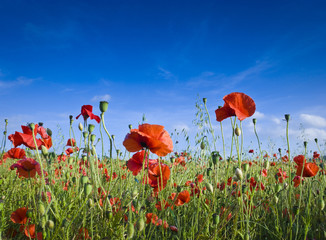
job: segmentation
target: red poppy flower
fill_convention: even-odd
[[[41,177],[41,170],[40,165],[38,162],[31,158],[26,158],[26,157],[21,160],[17,161],[15,164],[11,165],[10,169],[13,170],[16,168],[17,170],[17,174],[21,177],[29,178],[30,177],[34,178],[37,172]]]
[[[127,134],[123,143],[123,144],[129,152],[135,152],[141,150],[144,148],[148,149],[153,153],[159,156],[165,156],[173,151],[173,144],[172,140],[170,136],[166,130],[164,130],[164,127],[160,125],[143,124],[139,125],[138,129],[132,129],[129,134]]]
[[[302,173],[302,177],[312,177],[316,175],[319,170],[319,167],[314,163],[307,163],[304,155],[299,155],[295,157],[293,159],[296,163],[298,167],[297,166],[297,170],[296,174],[297,176],[301,176]]]
[[[130,171],[132,171],[134,176],[138,175],[138,174],[142,169],[143,164],[143,160],[145,160],[145,166],[144,166],[146,169],[149,161],[149,165],[150,164],[157,162],[156,160],[148,159],[148,155],[145,157],[144,158],[145,152],[143,149],[142,151],[135,153],[127,162],[127,166]]]
[[[254,151],[255,150],[251,149],[250,148],[249,153],[254,153]]]
[[[160,164],[157,162],[158,163],[150,164],[148,167],[148,180],[150,185],[154,188],[154,192],[160,191],[160,190],[164,189],[170,176],[170,171],[169,167],[165,164]]]
[[[26,223],[28,219],[26,214],[28,209],[28,207],[24,207],[20,208],[15,211],[11,214],[11,218],[10,218],[12,222],[20,224],[26,224]]]
[[[3,155],[3,159],[5,162],[7,158],[14,159],[21,159],[26,156],[25,150],[20,148],[11,148],[10,150]]]
[[[189,202],[190,200],[190,193],[186,190],[183,191],[178,194],[176,201],[175,199],[175,206],[180,206],[184,204]]]
[[[302,180],[304,179],[299,176],[295,176],[293,180],[292,180],[294,183],[294,187],[298,187],[300,184],[300,182],[304,181]]]
[[[225,119],[232,116],[237,116],[240,121],[241,121],[248,117],[252,116],[255,112],[256,108],[255,103],[250,97],[243,93],[235,92],[232,93],[227,95],[223,97],[223,99],[225,103],[223,107],[218,109],[215,111],[216,115],[216,120],[220,122]]]
[[[8,139],[13,143],[14,147],[16,147],[22,144],[31,149],[35,149],[35,146],[33,138],[33,133],[30,127],[28,126],[21,126],[23,133],[17,132],[16,130],[15,134],[8,135]],[[52,146],[52,141],[51,137],[47,134],[44,128],[35,124],[34,134],[35,136],[38,149],[43,145],[49,148]],[[38,132],[41,136],[41,139],[36,138]]]
[[[74,138],[70,138],[72,139],[68,139],[66,146],[71,146],[72,147],[76,146],[76,142]]]
[[[78,240],[87,239],[91,239],[90,237],[87,229],[82,227],[83,228],[80,228],[76,239]]]
[[[85,121],[89,117],[91,118],[89,119],[94,119],[99,123],[100,123],[100,119],[101,120],[99,116],[95,115],[92,113],[93,107],[90,105],[83,105],[81,108],[81,113],[75,118],[77,119],[82,115]]]

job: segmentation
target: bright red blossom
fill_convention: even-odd
[[[256,107],[255,103],[250,97],[243,93],[235,92],[232,93],[227,95],[223,97],[223,99],[225,103],[223,107],[216,110],[215,112],[217,121],[220,122],[225,119],[232,116],[237,116],[240,121],[244,120],[244,119],[253,115],[256,109]]]
[[[173,144],[172,140],[170,136],[166,130],[164,130],[164,127],[160,125],[143,124],[139,125],[138,129],[131,129],[129,134],[127,134],[123,143],[127,150],[131,152],[135,152],[141,150],[145,148],[149,149],[153,153],[159,156],[165,156],[173,151]]]
[[[41,170],[40,165],[38,162],[31,158],[26,158],[26,157],[21,160],[17,161],[15,164],[11,165],[10,169],[13,170],[16,168],[17,169],[17,173],[19,176],[20,177],[31,178],[29,177],[34,178],[37,172],[41,177]]]
[[[293,158],[294,162],[296,162],[297,166],[298,166],[297,169],[296,175],[300,177],[302,173],[302,177],[312,177],[316,175],[319,170],[319,167],[314,163],[307,163],[304,155],[299,155]]]
[[[99,116],[93,114],[92,109],[93,111],[93,107],[90,105],[83,105],[81,108],[81,113],[75,118],[77,119],[82,115],[85,121],[86,119],[87,121],[88,116],[90,119],[93,119],[97,121],[97,123],[100,123],[100,119],[101,120]]]

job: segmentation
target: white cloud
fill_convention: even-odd
[[[271,120],[278,125],[281,124],[281,119],[275,117],[274,116]]]
[[[104,94],[106,95],[98,96],[94,96],[91,100],[91,101],[96,102],[103,101],[107,101],[111,99],[111,96],[108,94]]]
[[[11,81],[0,81],[0,88],[8,88],[20,86],[25,86],[29,85],[35,81],[35,80],[39,80],[39,78],[35,78],[35,79],[23,77],[19,77],[15,80]]]
[[[256,111],[252,117],[253,118],[260,119],[265,117],[266,116],[262,113],[258,111]]]
[[[312,140],[316,138],[320,140],[322,139],[326,139],[326,131],[322,129],[314,128],[308,128],[304,130],[305,135],[309,138],[308,139]]]
[[[308,124],[314,127],[326,127],[326,119],[320,116],[314,115],[304,114],[300,114],[300,118],[304,121],[304,123]]]

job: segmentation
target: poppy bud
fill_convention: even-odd
[[[71,164],[69,165],[73,164],[74,160],[74,157],[69,157],[68,160],[68,164]]]
[[[235,181],[236,182],[240,180],[235,174],[232,178],[234,182]]]
[[[41,151],[44,157],[45,155],[45,158],[48,154],[48,150],[43,144],[41,147]]]
[[[91,153],[92,155],[96,155],[96,150],[94,146],[92,146]]]
[[[113,142],[115,139],[115,135],[111,135]]]
[[[256,118],[253,118],[252,121],[254,125],[256,124],[257,120]]]
[[[211,153],[213,164],[216,165],[218,160],[219,154],[219,152],[215,151],[214,151]]]
[[[283,186],[285,190],[288,186],[288,183],[284,182]]]
[[[99,107],[101,112],[103,113],[107,111],[108,107],[108,102],[106,101],[100,101]]]
[[[303,144],[306,149],[307,147],[308,142],[306,141],[304,141]]]
[[[208,190],[212,193],[214,192],[214,190],[212,184],[211,184],[208,182],[206,182],[205,185]]]
[[[206,104],[207,102],[207,98],[203,98],[203,103]]]
[[[290,114],[285,114],[285,120],[288,122],[290,119]]]
[[[129,124],[128,126],[131,131],[132,128],[132,124]]]
[[[318,204],[319,209],[322,210],[325,208],[325,203],[323,199],[319,199]]]
[[[113,213],[110,211],[106,211],[105,215],[110,221],[113,217]]]
[[[235,174],[237,177],[237,178],[241,180],[243,178],[243,174],[241,170],[242,169],[236,168],[235,173]]]
[[[205,145],[204,141],[202,141],[200,147],[203,151],[205,149]]]
[[[88,132],[91,133],[94,131],[95,127],[95,125],[91,124],[89,124],[88,127]]]
[[[5,119],[5,123],[8,124],[8,119]]]
[[[41,202],[39,202],[38,205],[38,213],[39,211],[40,215],[44,215],[45,213],[45,207],[43,203]]]
[[[90,137],[92,144],[94,142],[96,138],[95,134],[91,134],[91,137]]]
[[[142,231],[143,230],[145,226],[145,222],[143,218],[142,217],[137,221],[136,226],[136,227],[138,231]]]
[[[90,198],[87,203],[89,208],[93,207],[94,206],[94,202],[93,199]]]
[[[222,106],[218,106],[218,109],[222,108]]]
[[[212,171],[212,168],[207,168],[206,172],[207,176],[210,176]]]
[[[247,162],[245,165],[244,163],[244,171],[247,172],[248,171],[250,166],[249,165]]]
[[[80,122],[78,126],[78,127],[80,131],[83,131],[83,126]]]
[[[86,138],[87,138],[89,133],[86,131],[83,132],[83,137]]]
[[[281,154],[282,149],[280,148],[278,148],[278,152]]]
[[[270,165],[270,162],[269,161],[265,161],[264,164],[264,168],[268,169]]]
[[[92,185],[88,183],[86,185],[85,183],[84,190],[87,197],[92,191]]]
[[[170,159],[171,163],[174,163],[175,159],[176,158],[172,157]]]
[[[26,216],[29,218],[32,218],[33,217],[33,213],[32,210],[28,209],[30,210],[27,210]]]
[[[7,133],[7,131],[4,131],[3,134],[6,135]]]
[[[235,135],[240,136],[241,135],[241,131],[239,127],[236,127],[234,131]]]
[[[87,161],[87,156],[85,155],[83,155],[82,158],[83,161]]]
[[[133,238],[134,232],[134,225],[131,223],[129,223],[127,227],[127,238],[129,239]]]
[[[54,227],[54,222],[52,220],[48,220],[46,224],[47,225],[49,229],[53,229]]]
[[[43,215],[41,218],[41,224],[42,228],[45,228],[46,222],[46,216]]]
[[[138,195],[138,191],[137,188],[134,188],[132,194],[133,199],[134,198]]]
[[[215,213],[214,213],[212,217],[213,217],[213,224],[215,225],[219,223],[220,219],[220,218],[219,214]]]
[[[179,194],[182,190],[181,186],[177,186],[177,191]]]
[[[274,200],[277,205],[279,199],[278,198],[277,196],[274,196]]]
[[[48,128],[47,127],[46,131],[49,136],[52,137],[52,130]]]
[[[318,139],[316,138],[313,140],[317,143],[318,143]]]
[[[89,178],[86,176],[82,176],[81,178],[81,182],[83,185],[89,182]]]

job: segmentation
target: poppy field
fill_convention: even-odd
[[[302,143],[305,147],[303,152],[294,154],[289,142],[288,131],[291,120],[290,115],[285,114],[287,146],[280,146],[277,152],[268,152],[261,148],[259,136],[256,130],[257,120],[250,117],[255,113],[256,107],[254,100],[244,93],[234,92],[225,96],[221,101],[225,105],[216,108],[215,112],[211,113],[207,110],[207,98],[196,105],[198,112],[194,124],[198,131],[196,138],[196,147],[190,146],[187,134],[183,132],[186,150],[176,151],[176,135],[182,136],[178,133],[170,133],[160,124],[141,123],[135,128],[129,126],[130,131],[124,133],[123,149],[117,149],[114,136],[109,133],[104,117],[109,102],[101,101],[97,110],[90,105],[82,105],[80,114],[76,116],[69,116],[69,132],[65,138],[65,149],[54,149],[53,138],[54,133],[42,123],[23,125],[13,133],[7,133],[8,120],[5,120],[5,127],[1,145],[0,160],[0,239],[176,239],[326,239],[326,219],[325,206],[326,184],[326,171],[324,165],[323,150],[317,138],[313,142],[315,149],[313,154],[307,151],[307,142]],[[242,121],[252,121],[257,140],[257,149],[244,149]],[[231,142],[226,142],[223,129],[226,124],[232,127]],[[95,130],[100,133],[95,136]]]

